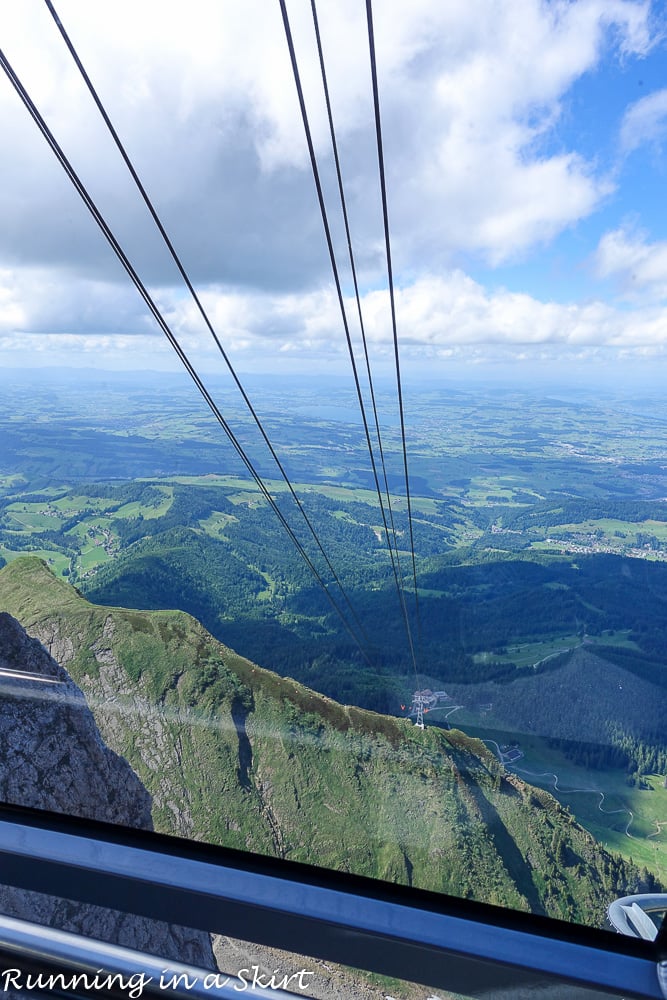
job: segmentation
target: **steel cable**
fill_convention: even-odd
[[[280,4],[293,74],[300,108],[321,215],[343,324],[354,376],[372,467],[379,496],[381,495],[368,424],[351,340],[338,269],[318,167],[305,102],[291,29],[285,0],[280,0]],[[412,660],[416,673],[416,660],[414,646],[404,598],[401,603]],[[399,597],[402,593],[398,579],[393,554],[392,561]],[[389,539],[387,524],[385,519],[385,530]],[[381,501],[381,507],[384,515],[384,509]]]
[[[388,214],[380,107],[372,11],[372,0],[366,0],[366,6],[369,46],[375,118],[377,148],[381,193],[388,281],[397,387],[400,421],[410,541],[418,635],[421,633],[412,512],[408,465],[402,386],[396,317],[394,286]]]
[[[261,492],[276,514],[295,546],[324,592],[327,599],[340,618],[346,630],[368,664],[372,666],[369,655],[347,621],[325,582],[282,513],[213,399],[129,260],[68,159],[61,148],[3,52],[0,48],[0,65],[81,198],[162,331],[165,335],[200,392],[210,409],[253,478]]]
[[[190,278],[119,136],[51,0],[44,1],[96,105],[171,256],[249,411],[269,451],[337,586],[364,640],[369,642],[365,630],[325,550],[317,532],[303,506],[275,449],[234,367],[217,334]]]
[[[316,0],[311,0],[311,7],[327,113],[339,193],[347,243],[350,266],[354,289],[366,368],[385,491],[396,561],[394,575],[401,605],[405,603],[403,582],[398,544],[387,474],[386,465],[371,367],[360,296],[346,201],[332,111],[329,90],[317,13]],[[385,512],[374,460],[371,450],[371,460],[387,542],[393,566],[393,556]],[[364,417],[363,402],[360,400]]]

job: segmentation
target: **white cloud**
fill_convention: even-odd
[[[628,154],[645,143],[652,143],[663,138],[667,132],[667,87],[646,96],[628,107],[623,119],[620,132],[620,140],[622,149]]]
[[[667,299],[667,241],[647,242],[645,234],[635,233],[627,229],[621,228],[607,233],[601,238],[594,259],[595,271],[599,277],[616,279],[624,295],[631,299],[643,298],[658,299]]]
[[[0,270],[0,334],[15,335],[31,334],[60,335],[98,335],[119,334],[128,335],[152,332],[155,325],[138,294],[129,283],[119,286],[114,283],[71,276],[68,272],[49,269],[17,268],[13,270]]]
[[[455,271],[446,278],[427,277],[399,291],[397,303],[402,343],[407,346],[437,348],[494,345],[509,348],[515,354],[525,347],[531,349],[548,345],[555,347],[603,347],[667,345],[667,311],[652,308],[630,315],[599,300],[582,304],[543,302],[528,295],[501,289],[491,293],[461,271]],[[372,331],[386,340],[389,332],[379,319],[381,296],[377,296],[375,311],[371,303]]]
[[[392,226],[397,266],[408,272],[453,264],[460,253],[477,253],[494,265],[545,242],[594,211],[611,190],[610,181],[572,149],[545,146],[569,88],[613,46],[622,54],[643,54],[650,46],[647,3],[619,0],[544,3],[540,0],[416,0],[412,3],[376,3],[376,32]],[[320,283],[328,268],[278,5],[255,0],[240,4],[193,0],[186,11],[154,0],[119,0],[105,5],[62,0],[58,8],[183,257],[199,281],[298,291]],[[173,272],[151,231],[43,4],[0,4],[3,45],[120,234],[154,282],[172,283]],[[12,93],[0,86],[0,113],[5,133],[12,133],[11,154],[0,161],[0,261],[85,268],[100,278],[111,275],[110,259]],[[322,33],[355,235],[366,278],[376,279],[381,261],[376,249],[381,235],[363,2],[340,0],[321,6]],[[307,0],[291,0],[289,6],[318,152],[326,154],[328,142]],[[323,165],[325,185],[330,190],[330,166]]]
[[[25,313],[17,293],[14,276],[11,271],[0,269],[0,332],[4,329],[21,328],[25,322]]]
[[[401,121],[389,158],[394,164],[392,191],[399,203],[401,236],[404,232],[410,260],[425,246],[431,259],[435,256],[448,263],[455,248],[484,253],[492,265],[511,259],[534,245],[547,242],[566,227],[589,215],[612,190],[611,181],[573,151],[545,152],[544,142],[562,112],[560,103],[575,80],[597,65],[613,28],[622,51],[644,52],[649,45],[646,4],[595,2],[550,5],[518,0],[494,4],[491,17],[488,4],[479,2],[443,6],[436,43],[432,38],[430,73],[421,73],[408,63],[394,82],[393,98]],[[417,142],[403,141],[419,107]]]
[[[19,353],[26,357],[44,355],[63,358],[63,362],[71,363],[72,356],[87,355],[117,361],[119,356],[124,355],[135,362],[137,369],[154,367],[155,355],[165,353],[169,350],[165,341],[164,349],[154,336],[141,335],[137,336],[110,335],[58,334],[4,334],[0,332],[0,351],[8,353]]]
[[[470,364],[499,360],[562,358],[594,359],[602,354],[638,358],[667,354],[667,309],[649,303],[630,311],[597,300],[581,304],[542,301],[530,295],[503,289],[490,291],[463,272],[456,269],[442,276],[427,275],[396,290],[400,353],[405,362],[433,359],[434,364],[452,359]],[[203,301],[224,347],[236,368],[271,369],[274,358],[290,357],[302,366],[326,361],[350,369],[336,295],[330,286],[302,295],[243,292],[213,287],[203,293]],[[51,326],[59,334],[39,333],[44,304],[53,290],[33,276],[39,297],[24,289],[24,299],[14,293],[10,312],[0,324],[0,351],[51,353],[63,362],[76,351],[112,357],[114,351],[139,367],[168,364],[169,347],[150,319],[143,315],[141,303],[130,295],[113,323],[104,320],[103,302],[114,290],[92,283],[78,288],[78,295],[91,294],[91,308],[81,316],[75,312],[74,303],[63,295],[58,304],[60,314],[50,314]],[[160,293],[163,312],[184,348],[209,374],[225,368],[192,303],[166,290]],[[363,296],[362,305],[372,364],[389,369],[394,355],[387,292],[372,291]],[[355,321],[355,301],[346,301],[357,361],[362,369],[360,335]],[[609,274],[615,274],[619,264],[609,253]]]
[[[606,234],[595,252],[596,274],[618,281],[634,312],[597,301],[562,303],[504,289],[489,290],[466,273],[472,256],[492,266],[519,258],[592,214],[614,190],[610,176],[557,135],[570,88],[604,59],[646,54],[650,48],[649,4],[630,0],[448,0],[414,0],[411,4],[388,2],[374,5],[401,348],[405,358],[455,358],[474,363],[497,357],[597,356],[596,351],[627,351],[642,357],[667,350],[666,316],[657,300],[667,294],[667,246],[621,228]],[[156,0],[120,0],[108,5],[61,0],[58,7],[235,364],[265,364],[277,356],[344,361],[346,350],[306,153],[278,5],[252,0],[240,4],[193,0],[186,13]],[[9,351],[60,352],[122,352],[150,359],[152,351],[168,352],[151,320],[5,82],[0,78],[0,125],[12,138],[0,162],[0,345]],[[206,358],[214,350],[111,147],[41,1],[0,5],[3,44],[83,175],[188,350]],[[360,0],[320,4],[321,24],[362,287],[376,289],[383,280],[383,257],[364,9]],[[288,0],[326,192],[333,190],[326,121],[319,93],[308,0]],[[667,89],[629,107],[621,131],[626,152],[660,137],[667,118]],[[370,290],[364,296],[366,327],[375,359],[391,361],[392,348],[386,292]],[[359,344],[354,307],[348,302],[354,341]]]

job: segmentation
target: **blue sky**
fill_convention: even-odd
[[[376,3],[375,21],[402,360],[409,370],[433,375],[504,368],[537,369],[662,373],[667,355],[667,69],[665,4],[624,0],[471,0],[395,2]],[[345,370],[349,367],[277,4],[254,0],[239,5],[197,0],[184,13],[150,0],[89,5],[81,0],[61,0],[56,6],[202,296],[229,355],[241,371]],[[166,346],[4,79],[0,81],[0,119],[11,140],[0,163],[0,363],[159,368],[174,365]],[[0,7],[0,43],[185,345],[208,371],[218,370],[214,350],[130,183],[41,0],[16,0]],[[360,0],[321,4],[321,24],[374,366],[386,372],[392,354],[363,4]],[[289,0],[289,9],[346,289],[349,285],[307,0]]]

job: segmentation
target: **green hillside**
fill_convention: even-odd
[[[21,557],[0,570],[0,608],[15,616],[67,669],[86,694],[105,742],[129,761],[153,796],[153,819],[157,830],[506,905],[589,923],[600,923],[608,899],[641,888],[638,870],[606,852],[550,795],[504,772],[484,744],[457,731],[417,730],[408,722],[337,704],[292,680],[260,668],[219,643],[195,620],[181,611],[134,611],[91,605],[36,558]]]

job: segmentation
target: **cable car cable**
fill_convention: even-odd
[[[339,275],[317,163],[293,40],[285,0],[280,0],[280,4],[295,84],[301,112],[315,185],[340,309],[354,376],[368,446],[378,494],[380,490],[363,400],[346,314]],[[401,603],[412,660],[416,671],[416,656],[404,599]],[[396,569],[392,554],[392,565],[396,575]],[[400,594],[400,586],[397,579],[397,586]],[[385,520],[385,530],[388,530]]]
[[[150,198],[75,48],[51,0],[44,1],[112,137],[175,264],[241,395],[263,438],[270,453],[326,563],[327,567],[339,589],[365,641],[370,642],[364,628],[323,546],[315,529],[302,504],[265,430],[263,425],[218,336],[183,264],[168,235]]]
[[[367,373],[388,508],[395,552],[396,566],[394,562],[382,497],[376,475],[376,486],[400,604],[405,621],[414,670],[417,688],[419,688],[419,680],[407,609],[397,536],[392,506],[374,388],[364,324],[345,195],[330,98],[329,90],[317,13],[316,0],[311,0],[311,8],[329,127],[348,250]],[[371,454],[374,474],[375,465]]]
[[[315,566],[282,513],[213,399],[129,260],[122,249],[73,167],[61,148],[3,52],[0,48],[0,65],[86,206],[161,329],[167,338],[243,462],[281,522],[301,556],[322,588],[329,602],[336,612],[367,663],[372,666],[370,658],[359,639],[355,634]]]
[[[342,212],[345,228],[350,266],[354,289],[371,400],[390,522],[397,565],[397,587],[403,592],[403,579],[401,571],[399,550],[389,487],[383,446],[364,323],[359,290],[346,201],[332,111],[327,77],[321,40],[316,4],[316,0],[311,0],[311,8],[328,119]],[[391,555],[391,545],[384,512],[383,501],[376,478],[376,485],[387,539]]]
[[[366,0],[366,6],[371,70],[375,116],[377,149],[381,191],[390,302],[400,420],[409,529],[416,611],[419,635],[421,632],[412,515],[408,467],[404,412],[397,330],[394,287],[389,228],[382,135],[372,10],[372,0]]]

